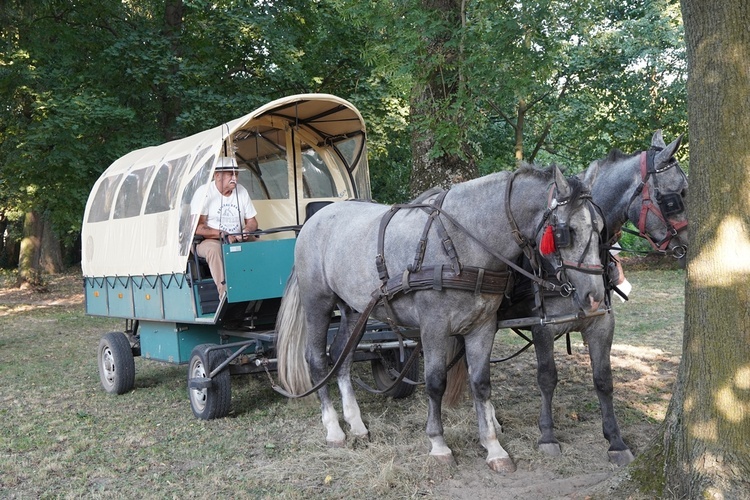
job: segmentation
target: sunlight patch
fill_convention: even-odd
[[[731,287],[739,283],[744,284],[750,271],[750,238],[741,220],[734,216],[727,216],[717,229],[717,237],[702,250],[689,265],[689,275],[694,284],[698,287]]]

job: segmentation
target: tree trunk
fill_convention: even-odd
[[[514,139],[515,147],[514,145],[516,163],[519,164],[523,161],[524,157],[523,137],[524,135],[525,117],[527,108],[525,99],[520,99],[517,108],[517,119],[515,129]]]
[[[446,114],[455,100],[461,86],[460,65],[460,51],[452,40],[462,28],[464,3],[454,0],[422,0],[422,7],[432,15],[440,16],[445,21],[443,30],[438,33],[432,33],[426,43],[429,55],[419,72],[427,77],[415,84],[411,101],[411,118],[413,129],[411,138],[412,148],[412,173],[410,185],[411,194],[415,195],[436,186],[447,188],[452,184],[465,181],[477,177],[478,170],[475,164],[462,158],[457,151],[450,151],[442,146],[435,132],[436,126],[444,126],[443,120],[450,120],[457,130],[461,130],[460,116]],[[444,62],[435,67],[429,66],[436,60]]]
[[[411,195],[415,196],[433,187],[441,187],[447,190],[453,184],[471,179],[477,176],[477,169],[456,155],[447,153],[437,156],[432,156],[432,150],[435,144],[434,137],[430,131],[422,131],[412,135],[412,158]],[[413,107],[411,113],[418,112]]]
[[[59,239],[55,233],[49,220],[45,217],[43,220],[43,224],[41,245],[42,245],[39,263],[40,270],[47,274],[56,274],[62,272],[64,269],[61,244]]]
[[[17,287],[27,283],[37,287],[42,284],[42,273],[53,274],[62,271],[62,260],[59,240],[54,234],[48,221],[36,211],[30,211],[25,215],[23,235],[20,247],[18,270]]]
[[[679,498],[747,498],[750,487],[750,317],[747,310],[750,299],[750,205],[747,194],[750,189],[750,34],[747,29],[750,21],[746,0],[725,0],[721,2],[707,2],[703,0],[681,0],[689,70],[688,93],[691,163],[689,210],[690,242],[685,305],[685,329],[682,359],[674,392],[666,418],[663,440],[664,452],[665,494]]]
[[[9,248],[11,243],[6,237],[5,233],[9,223],[5,213],[0,212],[0,267],[8,266]]]
[[[181,111],[181,98],[178,92],[176,81],[179,71],[178,61],[182,55],[182,50],[180,38],[184,11],[184,5],[182,0],[167,0],[165,6],[165,21],[163,33],[166,38],[170,40],[172,61],[168,66],[168,73],[170,77],[163,83],[159,85],[157,91],[161,104],[160,123],[166,141],[174,140],[180,135],[177,126],[177,118]]]

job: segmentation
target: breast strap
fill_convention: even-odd
[[[449,266],[440,264],[432,266],[424,266],[417,271],[405,270],[402,275],[388,279],[384,286],[377,293],[390,300],[400,293],[408,293],[419,290],[427,290],[458,289],[472,292],[476,295],[484,293],[501,295],[509,291],[512,285],[512,275],[509,270],[493,271],[471,266],[464,266],[459,275]]]

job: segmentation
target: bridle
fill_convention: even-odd
[[[657,174],[661,173],[678,165],[677,161],[673,159],[660,169],[656,169],[654,163],[654,157],[661,148],[653,147],[641,153],[640,158],[640,164],[641,182],[634,192],[628,204],[628,210],[637,197],[641,196],[641,210],[638,225],[639,235],[648,241],[655,251],[665,254],[670,254],[679,259],[685,256],[687,249],[683,244],[669,250],[669,245],[673,238],[677,236],[679,232],[687,227],[688,221],[674,221],[670,217],[682,213],[685,209],[681,194],[676,192],[669,192],[663,193],[659,190]],[[650,211],[665,225],[666,235],[660,242],[655,242],[646,230],[646,220]],[[648,181],[652,174],[655,196],[655,203],[652,199],[648,187]]]
[[[577,261],[573,261],[563,258],[560,249],[568,247],[572,245],[571,231],[567,221],[563,221],[558,215],[557,210],[561,207],[567,205],[571,200],[567,198],[558,199],[555,187],[551,186],[548,195],[548,207],[537,229],[537,235],[543,230],[539,248],[540,253],[544,256],[554,255],[554,262],[550,262],[553,266],[555,275],[563,284],[562,294],[569,297],[575,290],[571,282],[567,279],[566,270],[570,269],[589,274],[603,274],[604,268],[600,261],[598,264],[587,264],[583,261],[594,239],[594,234],[598,234],[597,248],[601,248],[601,233],[594,231],[590,233],[585,247]],[[590,212],[591,220],[595,221],[598,214],[601,220],[605,220],[598,207],[592,201],[590,192],[582,192],[577,199],[585,203]]]

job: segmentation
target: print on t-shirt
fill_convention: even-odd
[[[235,200],[229,201],[225,199],[221,203],[217,216],[219,219],[220,230],[229,233],[238,233],[241,231],[240,226],[241,216],[240,218],[239,208]]]

